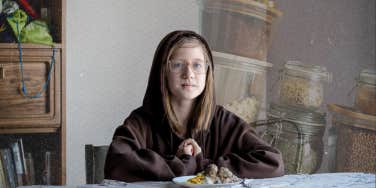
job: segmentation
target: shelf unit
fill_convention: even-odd
[[[44,184],[43,177],[45,166],[45,155],[47,151],[51,152],[51,185],[66,185],[66,179],[66,83],[65,56],[66,52],[65,43],[65,16],[66,0],[32,0],[28,1],[38,15],[47,15],[44,19],[48,24],[54,43],[54,47],[43,45],[22,43],[22,53],[24,78],[24,82],[28,93],[31,95],[38,93],[47,79],[49,68],[52,62],[53,49],[55,53],[54,59],[55,63],[53,67],[47,89],[43,93],[41,97],[32,99],[25,97],[21,89],[21,72],[19,56],[19,49],[16,42],[6,43],[0,41],[0,148],[3,148],[16,139],[21,138],[23,139],[25,153],[29,152],[33,155],[33,159],[35,168],[35,184]]]

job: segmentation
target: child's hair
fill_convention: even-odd
[[[168,52],[167,60],[169,60],[175,51],[180,48],[184,45],[188,44],[192,44],[192,47],[199,46],[201,47],[204,53],[205,62],[209,65],[207,70],[206,75],[205,87],[203,91],[197,98],[191,117],[193,117],[188,121],[187,133],[193,136],[201,130],[207,130],[209,127],[211,116],[213,112],[214,100],[214,84],[213,69],[212,65],[211,58],[209,58],[209,50],[201,39],[193,36],[185,36],[180,39],[172,46]],[[162,94],[163,99],[163,103],[167,118],[172,129],[180,133],[179,127],[181,127],[171,105],[171,94],[168,89],[167,79],[168,69],[168,65],[167,61],[162,63],[161,72]]]

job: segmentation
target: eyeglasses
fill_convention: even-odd
[[[169,60],[168,63],[169,70],[174,73],[181,73],[187,68],[188,64],[190,68],[195,74],[205,74],[208,68],[208,63],[199,61],[197,62],[187,63],[182,61],[174,60]]]

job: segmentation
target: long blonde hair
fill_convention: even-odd
[[[188,37],[184,37],[177,41],[171,48],[168,53],[167,60],[169,60],[171,56],[176,50],[180,48],[185,44],[189,43],[199,45],[203,50],[206,63],[208,63],[208,69],[206,75],[205,87],[202,93],[198,96],[195,104],[190,118],[188,122],[187,133],[192,136],[196,135],[199,131],[208,129],[210,125],[211,120],[211,116],[213,112],[214,100],[214,85],[213,68],[211,60],[209,57],[209,49],[207,49],[203,42],[195,37],[192,36]],[[167,81],[168,67],[167,62],[162,62],[161,73],[162,95],[164,108],[169,124],[174,131],[180,132],[179,129],[181,126],[175,114],[171,104],[171,94],[169,91]]]

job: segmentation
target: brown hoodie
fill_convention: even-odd
[[[195,156],[184,155],[180,158],[175,155],[181,142],[187,138],[182,138],[176,135],[169,125],[168,121],[165,117],[165,113],[162,101],[162,94],[160,77],[161,63],[167,61],[168,52],[174,43],[184,36],[194,36],[200,40],[209,48],[205,40],[199,35],[191,31],[174,31],[166,36],[161,42],[158,47],[155,54],[149,78],[147,89],[142,106],[131,113],[126,119],[123,125],[119,126],[116,130],[106,158],[105,169],[105,178],[130,182],[152,180],[157,181],[166,180],[170,180],[174,177],[188,175],[193,175],[203,170],[207,165],[212,163],[229,168],[233,172],[239,177],[244,178],[262,178],[279,176],[283,175],[284,170],[283,166],[282,157],[278,150],[270,146],[257,136],[254,131],[250,126],[235,115],[222,107],[214,105],[214,109],[211,118],[210,128],[197,134],[193,137],[201,147],[202,151],[199,155]],[[209,59],[213,58],[209,51]]]

